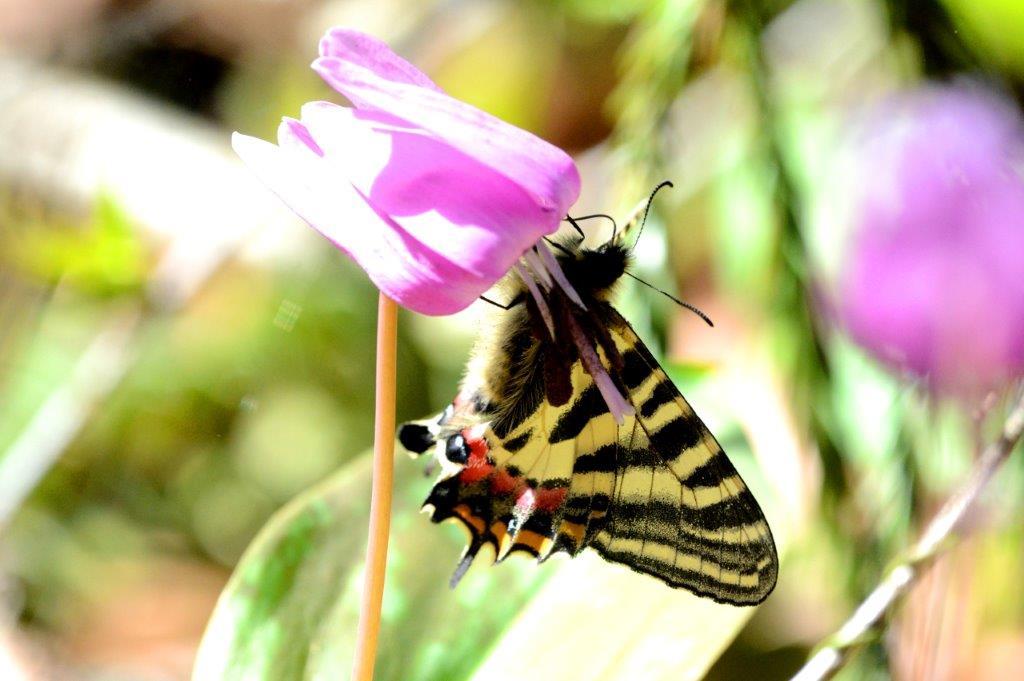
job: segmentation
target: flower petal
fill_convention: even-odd
[[[517,259],[546,232],[549,213],[541,208],[521,186],[475,159],[419,130],[409,128],[389,115],[380,112],[352,110],[323,102],[304,106],[302,122],[330,162],[338,164],[347,177],[375,209],[400,226],[428,250],[453,262],[459,267],[492,283],[504,275]],[[478,296],[490,286],[481,287]]]
[[[287,145],[292,146],[298,145],[307,149],[319,156],[324,156],[324,152],[313,138],[306,127],[300,122],[287,117],[283,119],[279,132],[279,143],[283,146]],[[243,145],[248,143],[243,141]]]
[[[580,177],[574,162],[565,152],[529,133],[506,123],[476,108],[452,98],[439,91],[388,79],[350,59],[328,56],[316,60],[312,66],[333,87],[362,108],[386,112],[411,123],[522,186],[546,213],[545,233],[553,232],[568,209],[579,197]]]
[[[285,121],[279,131],[281,147],[258,139],[235,133],[232,139],[233,147],[243,160],[288,206],[360,265],[379,289],[404,307],[426,314],[436,315],[449,314],[465,308],[492,282],[470,272],[425,247],[399,225],[373,209],[362,194],[347,180],[340,165],[318,154],[306,141],[312,139],[297,121]]]
[[[319,50],[321,57],[334,57],[367,68],[383,80],[412,85],[441,92],[440,88],[428,77],[413,65],[395,54],[385,42],[364,33],[350,29],[337,27],[329,30],[320,41]],[[362,108],[362,104],[352,99],[356,106]]]
[[[321,58],[313,65],[357,107],[351,110],[320,101],[304,106],[301,120],[285,119],[279,130],[279,147],[242,136],[235,136],[234,148],[291,208],[361,265],[379,288],[404,306],[429,314],[446,314],[464,308],[495,283],[542,236],[557,230],[562,217],[579,194],[579,174],[570,156],[538,138],[445,95],[432,81],[374,37],[346,29],[333,29],[321,40]]]

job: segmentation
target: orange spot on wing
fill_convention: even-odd
[[[526,547],[538,554],[544,554],[552,542],[550,538],[529,530],[520,530],[516,537],[516,545],[512,548]]]
[[[569,522],[563,522],[559,530],[559,532],[572,538],[576,546],[579,546],[582,541],[585,531],[585,527],[581,524]]]
[[[456,514],[470,526],[474,529],[477,535],[482,535],[485,528],[483,520],[477,516],[473,514],[469,507],[464,504],[460,504],[453,509],[454,513]]]
[[[510,539],[507,533],[507,528],[506,524],[500,521],[497,521],[491,524],[490,531],[493,534],[499,547]]]

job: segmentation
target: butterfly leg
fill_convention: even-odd
[[[521,294],[515,297],[507,304],[502,304],[483,295],[479,296],[480,300],[506,311],[511,309],[525,300],[525,296]]]

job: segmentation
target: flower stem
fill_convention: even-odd
[[[372,681],[380,621],[389,534],[393,480],[396,384],[397,304],[382,293],[379,298],[377,335],[374,451],[367,555],[352,675],[352,681]]]
[[[967,514],[977,502],[984,488],[1013,450],[1024,432],[1024,392],[1021,392],[1005,423],[1001,436],[984,450],[967,481],[947,502],[926,528],[921,537],[899,563],[893,567],[838,631],[825,642],[792,679],[792,681],[817,681],[831,678],[845,663],[851,654],[866,638],[869,632],[881,622],[903,595],[907,593],[927,569],[950,545],[949,540]]]

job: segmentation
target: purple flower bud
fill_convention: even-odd
[[[857,149],[853,237],[839,285],[839,313],[853,338],[887,364],[920,376],[936,391],[972,396],[1024,373],[1024,128],[1012,105],[975,89],[930,87],[886,103],[870,118],[869,136]]]

